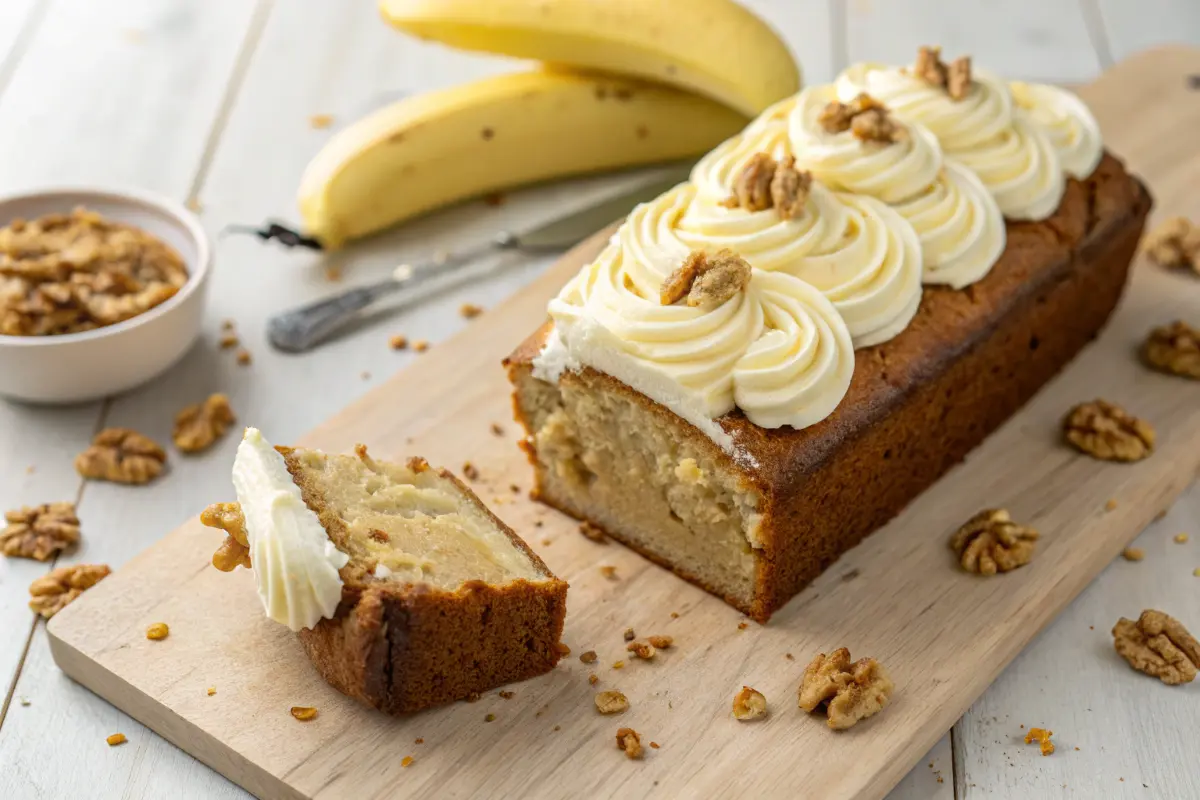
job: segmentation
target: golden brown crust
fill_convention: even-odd
[[[736,411],[718,420],[754,468],[742,466],[687,422],[613,378],[588,369],[562,378],[587,382],[625,396],[684,433],[730,471],[741,475],[765,499],[755,601],[751,606],[724,598],[757,620],[764,621],[841,554],[891,518],[1017,410],[1097,334],[1118,300],[1150,205],[1149,194],[1109,153],[1086,181],[1070,180],[1060,209],[1045,222],[1008,222],[1006,250],[988,277],[962,291],[927,286],[917,315],[905,331],[887,343],[860,351],[849,391],[833,415],[803,430],[758,428]],[[505,362],[513,383],[525,380],[550,328],[548,323],[523,342]],[[514,398],[515,418],[529,430],[529,422]],[[522,445],[537,469],[534,448],[528,440]],[[533,495],[546,500],[539,479]],[[606,533],[627,544],[618,530]]]

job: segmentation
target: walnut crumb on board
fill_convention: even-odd
[[[585,664],[590,664],[595,663],[598,659],[597,653],[593,650],[587,650],[578,657],[580,661]]]
[[[252,364],[253,358],[250,352],[244,348],[240,348],[237,352],[235,356],[236,363],[241,366],[248,366]]]
[[[1143,611],[1137,622],[1121,617],[1112,630],[1115,649],[1134,669],[1158,678],[1165,684],[1174,685],[1189,683],[1195,679],[1200,668],[1200,644],[1179,621],[1161,611],[1148,609]]]
[[[557,642],[554,646],[559,654],[563,657],[569,656],[571,653],[571,648],[566,644],[562,642]]]
[[[422,339],[418,339],[413,342],[412,347],[413,350],[418,353],[424,353],[430,348],[430,344],[428,340]]]
[[[1029,744],[1035,741],[1039,742],[1041,755],[1046,756],[1050,755],[1055,751],[1055,747],[1051,740],[1054,731],[1036,727],[1031,727],[1026,734],[1024,738],[1025,743]]]
[[[1142,249],[1154,263],[1167,268],[1188,268],[1200,276],[1200,228],[1183,216],[1172,216],[1145,235],[1142,244]]]
[[[647,636],[647,641],[656,648],[665,649],[672,647],[674,642],[673,637],[664,635]]]
[[[477,481],[479,478],[479,470],[469,461],[463,463],[462,471],[464,476],[470,481]]]
[[[733,698],[732,709],[733,716],[740,721],[747,721],[763,717],[767,712],[767,703],[763,694],[748,686],[744,686]]]
[[[106,737],[106,743],[111,747],[118,746],[127,743],[127,737],[122,733],[115,733]]]
[[[977,513],[951,537],[950,546],[956,554],[964,570],[986,576],[1010,571],[1030,563],[1039,534],[1032,528],[1013,522],[1008,512],[1002,509],[989,509]]]
[[[216,688],[214,687],[209,687],[206,691],[207,696],[214,696],[217,692]]]
[[[600,527],[588,522],[584,522],[579,527],[580,533],[586,538],[594,542],[602,544],[607,544],[608,540],[607,534]]]
[[[240,338],[235,334],[231,333],[222,335],[218,341],[219,348],[223,350],[231,349],[240,345]]]
[[[1200,331],[1180,321],[1176,321],[1169,325],[1157,328],[1150,333],[1143,347],[1143,356],[1149,365],[1162,372],[1192,379],[1200,380]]]
[[[616,744],[618,749],[623,751],[628,759],[638,759],[642,758],[644,751],[640,742],[640,736],[631,728],[622,728],[617,731],[616,738]]]
[[[411,766],[414,762],[414,758],[411,756],[406,756],[401,759],[401,764],[402,768],[407,768]]]
[[[481,306],[471,303],[463,303],[459,309],[459,315],[466,319],[472,319],[480,315],[485,310]]]
[[[1105,504],[1105,511],[1111,512],[1115,510],[1118,506],[1118,502],[1114,499],[1109,499]]]
[[[599,692],[594,699],[595,706],[599,713],[607,715],[610,714],[621,713],[629,708],[629,702],[625,695],[619,691],[613,690]]]
[[[848,648],[840,648],[829,655],[819,653],[806,668],[799,691],[798,704],[801,709],[811,713],[821,706],[825,705],[828,727],[837,730],[846,729],[884,709],[887,705],[894,689],[894,684],[884,667],[872,658],[864,658],[852,663]]]
[[[1155,431],[1150,424],[1130,414],[1118,405],[1099,399],[1092,402],[1076,405],[1064,419],[1063,426],[1065,439],[1079,450],[1098,459],[1127,462],[1142,460],[1153,452],[1155,444]]]
[[[152,624],[147,628],[145,636],[149,640],[157,641],[166,639],[169,635],[169,627],[166,623],[158,622]]]
[[[406,336],[398,334],[390,337],[389,342],[389,347],[394,350],[405,350],[408,346],[408,340]]]
[[[4,516],[6,525],[0,532],[0,550],[6,557],[18,557],[46,561],[56,555],[69,549],[79,542],[81,534],[80,523],[73,503],[59,502],[7,511]]]
[[[235,502],[210,504],[200,515],[200,521],[204,526],[222,530],[228,535],[211,558],[213,566],[222,572],[230,572],[239,565],[248,568],[252,565],[249,550],[248,533],[245,527],[245,520],[240,505]]]
[[[72,602],[85,591],[110,574],[111,570],[107,565],[78,564],[56,568],[48,574],[34,580],[29,586],[30,601],[29,608],[47,620]]]
[[[1143,560],[1145,556],[1144,549],[1133,547],[1127,547],[1122,552],[1122,556],[1125,560],[1133,562],[1138,562]]]
[[[162,473],[166,460],[166,453],[156,442],[133,430],[124,428],[107,428],[96,434],[90,446],[75,458],[75,469],[83,478],[139,485],[149,483]]]
[[[1189,540],[1189,534],[1180,532],[1173,537],[1173,541],[1178,544],[1186,544]]]
[[[652,645],[648,643],[635,640],[630,642],[626,646],[626,651],[633,653],[638,658],[642,660],[652,660],[656,654],[656,648]]]
[[[629,627],[623,631],[623,637],[624,641],[628,642],[632,641],[636,638],[636,634],[633,628]]]
[[[600,573],[607,579],[613,581],[619,580],[616,571],[617,567],[610,565],[603,565],[599,567]]]
[[[298,721],[306,722],[314,719],[318,716],[318,712],[316,708],[310,707],[293,706],[290,710],[291,715]]]
[[[188,406],[175,416],[172,438],[176,446],[185,453],[201,452],[209,447],[219,438],[223,436],[236,419],[227,396],[221,393],[214,393],[201,403]]]
[[[599,677],[594,673],[589,673],[588,679],[589,685],[594,685],[599,682]]]

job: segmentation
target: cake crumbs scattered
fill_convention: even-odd
[[[414,744],[420,745],[424,743],[424,739],[419,737],[414,740]]]
[[[492,434],[498,437],[504,436],[505,432],[503,427],[499,423],[493,422],[490,425],[490,430]]]
[[[625,629],[623,633],[623,637],[624,641],[628,642],[634,640],[636,636],[634,629],[631,627]]]
[[[622,692],[614,690],[600,692],[594,696],[594,702],[595,706],[599,713],[606,715],[625,712],[629,707],[629,703],[627,698]]]
[[[548,538],[544,538],[541,540],[541,544],[548,547],[552,544],[552,540]]]
[[[222,336],[218,341],[219,348],[223,350],[231,349],[240,345],[240,339],[236,334],[230,333]]]
[[[122,733],[115,733],[105,738],[110,747],[122,745],[127,742],[127,737]]]
[[[1027,745],[1037,740],[1039,743],[1042,756],[1047,756],[1051,754],[1055,751],[1055,747],[1051,740],[1054,731],[1035,727],[1031,727],[1026,734],[1024,740]]]
[[[237,351],[235,358],[238,365],[243,366],[249,366],[252,362],[252,356],[250,352],[244,348],[242,348]]]
[[[309,707],[293,706],[290,710],[291,714],[296,720],[304,722],[310,721],[316,718],[318,714],[317,708]]]
[[[559,654],[564,657],[571,655],[571,650],[569,646],[561,642],[557,642],[555,646]]]
[[[590,664],[595,663],[598,659],[597,653],[593,650],[587,650],[578,657],[580,661],[585,664]]]
[[[607,536],[602,529],[590,522],[584,522],[578,527],[584,537],[594,542],[602,544],[607,544]]]
[[[147,639],[156,641],[166,639],[169,634],[169,628],[166,623],[158,622],[150,625],[147,629],[145,635]]]
[[[599,682],[599,677],[594,673],[589,673],[588,679],[589,685],[594,685]]]
[[[1123,558],[1128,561],[1135,562],[1142,561],[1146,557],[1143,549],[1134,547],[1130,547],[1123,550],[1122,553]]]
[[[479,471],[469,460],[463,463],[462,472],[464,476],[471,481],[475,481],[479,479]]]
[[[393,350],[402,350],[407,349],[409,343],[407,337],[401,334],[397,334],[390,337],[389,342],[389,347]]]
[[[1118,507],[1118,502],[1114,499],[1109,499],[1105,505],[1105,510],[1110,512],[1114,510]]]
[[[490,722],[495,721],[496,717],[494,713],[490,713],[484,716],[484,722]]]
[[[598,568],[600,572],[606,579],[614,581],[618,580],[618,577],[616,573],[616,567],[611,565],[603,565]]]
[[[406,756],[402,758],[401,763],[402,768],[406,768],[410,766],[414,763],[414,758],[411,756]]]
[[[515,484],[510,484],[510,491],[515,494],[520,494],[521,491],[520,486],[514,483]]]
[[[511,699],[515,696],[515,692],[506,690],[502,690],[498,692],[499,697],[506,700]]]
[[[1173,541],[1178,544],[1183,544],[1189,542],[1189,535],[1186,533],[1180,533],[1173,536]]]
[[[740,691],[733,697],[732,710],[734,718],[740,721],[748,721],[765,716],[767,712],[767,704],[764,695],[751,687],[744,685]]]
[[[207,696],[214,696],[217,692],[216,687],[209,687],[206,691]]]
[[[745,631],[748,627],[748,622],[743,621],[738,624],[737,629],[740,631]]]
[[[648,745],[653,749],[659,749],[660,745],[656,742],[652,741]]]
[[[415,340],[412,345],[413,350],[418,353],[424,353],[429,349],[430,343],[424,339]]]
[[[309,117],[310,126],[314,129],[324,129],[329,127],[334,121],[334,117],[329,114],[315,114]]]
[[[618,749],[622,750],[629,759],[641,759],[644,751],[640,743],[640,737],[632,728],[620,728],[616,735],[616,744]]]
[[[612,669],[617,670],[623,669],[626,663],[622,660],[617,660],[612,665]]]
[[[788,652],[789,653],[785,653],[785,658],[790,661],[795,661],[794,656],[792,653]]]
[[[26,697],[20,697],[19,702],[22,707],[27,707],[31,705],[30,699]]]
[[[634,640],[626,645],[626,650],[632,653],[638,658],[642,660],[652,660],[656,654],[656,648],[652,645],[648,643]]]
[[[655,635],[647,637],[647,641],[653,646],[660,649],[667,649],[673,646],[673,637],[664,635]]]
[[[463,303],[459,309],[459,315],[466,319],[471,319],[481,314],[484,310],[481,306],[471,303]]]
[[[674,612],[674,611],[670,613],[670,618],[673,619],[678,619],[681,615],[677,612]]]

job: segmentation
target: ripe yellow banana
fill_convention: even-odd
[[[711,100],[665,86],[620,78],[541,69],[502,75],[401,100],[374,113],[336,134],[309,165],[301,181],[299,202],[306,229],[331,248],[439,206],[500,189],[562,176],[700,155],[745,126],[746,117]]]
[[[381,13],[392,25],[418,37],[437,41],[462,49],[489,52],[612,73],[633,75],[679,86],[713,98],[752,116],[800,88],[800,70],[783,42],[769,26],[734,0],[380,0]]]

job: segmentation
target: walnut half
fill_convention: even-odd
[[[203,525],[225,531],[227,536],[213,556],[212,563],[219,571],[228,572],[240,565],[247,568],[251,567],[248,536],[245,526],[245,520],[239,502],[211,504],[201,513],[200,520]]]
[[[750,280],[752,272],[749,264],[739,256],[727,249],[723,249],[714,254],[699,250],[692,251],[682,265],[667,277],[660,290],[660,304],[670,306],[686,296],[688,307],[714,308],[726,302],[745,289]]]
[[[767,703],[764,695],[756,690],[748,686],[743,686],[741,691],[736,694],[733,700],[732,707],[733,716],[740,721],[747,721],[763,717],[767,712]]]
[[[871,657],[851,662],[848,648],[839,648],[830,655],[818,654],[806,668],[799,691],[798,706],[810,713],[825,703],[828,727],[837,730],[849,728],[861,720],[872,716],[885,708],[894,689],[894,684],[884,667]]]
[[[796,170],[794,157],[788,157],[777,161],[763,151],[754,154],[741,170],[734,182],[732,195],[722,203],[729,208],[741,208],[750,212],[764,211],[774,207],[781,218],[787,220],[798,218],[803,213],[813,178],[811,172]]]
[[[1063,421],[1064,433],[1066,440],[1081,451],[1099,459],[1128,462],[1137,461],[1147,457],[1154,451],[1155,439],[1154,429],[1146,422],[1131,415],[1118,405],[1099,400],[1074,406]]]
[[[1200,644],[1179,621],[1161,611],[1148,609],[1143,611],[1137,622],[1122,617],[1113,628],[1114,644],[1116,650],[1134,669],[1158,678],[1167,685],[1179,685],[1193,681],[1200,670]]]
[[[1170,325],[1157,328],[1152,331],[1143,347],[1143,354],[1148,364],[1163,372],[1200,380],[1200,331],[1180,321],[1175,321]]]
[[[951,538],[950,545],[960,560],[961,565],[966,571],[988,576],[994,575],[998,572],[1007,572],[1028,564],[1031,560],[1039,533],[1032,528],[1013,522],[1008,512],[1002,509],[988,509],[978,513],[960,528]]]
[[[80,564],[56,568],[48,574],[33,581],[28,588],[31,596],[29,607],[44,618],[49,619],[73,601],[85,591],[110,574],[111,570],[107,565]]]
[[[186,453],[200,452],[211,446],[236,420],[227,395],[216,393],[209,396],[204,402],[186,407],[176,415],[172,436],[173,441],[180,450]]]
[[[1144,237],[1142,248],[1152,261],[1161,266],[1169,268],[1190,268],[1200,275],[1200,226],[1194,225],[1186,217],[1176,216],[1167,219]]]
[[[5,556],[31,558],[42,562],[76,544],[80,538],[80,523],[73,503],[59,502],[5,512],[5,519],[8,524],[0,533],[0,550]]]
[[[156,442],[133,430],[122,428],[106,428],[96,435],[90,447],[76,457],[75,466],[78,473],[85,478],[131,484],[144,484],[150,482],[162,473],[166,460],[166,453]]]

